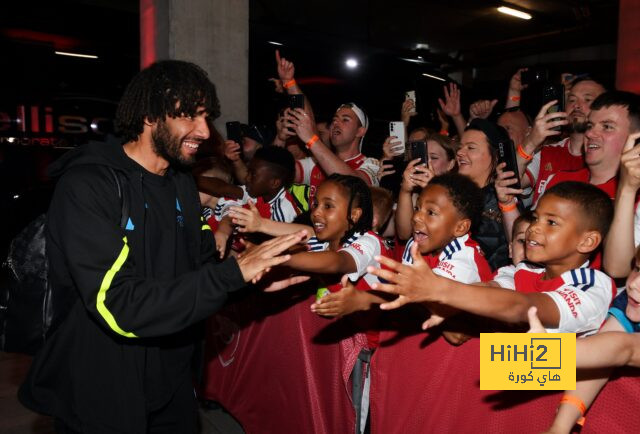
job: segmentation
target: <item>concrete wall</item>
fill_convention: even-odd
[[[249,0],[140,0],[141,38],[141,68],[157,60],[168,59],[186,60],[197,64],[205,70],[216,85],[221,105],[221,118],[216,121],[216,126],[224,135],[224,123],[229,120],[238,120],[244,122],[248,120]]]

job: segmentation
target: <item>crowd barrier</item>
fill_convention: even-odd
[[[276,294],[252,294],[239,298],[210,320],[208,330],[207,362],[203,396],[220,403],[238,419],[247,433],[353,433],[355,420],[350,395],[349,375],[358,352],[367,343],[364,334],[354,332],[353,324],[347,318],[334,320],[319,317],[308,310],[315,297],[311,292],[288,291]],[[407,321],[408,311],[400,311],[383,321],[386,328],[404,323],[396,329],[381,331],[381,345],[374,353],[371,364],[371,434],[452,433],[537,433],[547,428],[553,419],[562,392],[523,391],[480,391],[479,386],[479,339],[475,338],[457,347],[446,342],[439,334],[419,331],[419,321]],[[639,369],[624,368],[617,371],[589,411],[581,433],[640,433],[640,416],[637,411],[640,394]],[[393,320],[394,315],[405,319],[399,322]]]

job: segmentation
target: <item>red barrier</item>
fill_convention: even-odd
[[[382,332],[381,344],[372,361],[371,400],[371,433],[409,433],[539,433],[548,427],[552,421],[562,392],[480,391],[479,386],[479,339],[475,338],[456,348],[442,338],[415,330],[414,334],[404,333],[401,337],[395,332]],[[581,433],[640,433],[640,417],[637,412],[637,404],[640,393],[640,381],[637,370],[625,370],[627,377],[616,379],[606,386],[587,415],[587,421]]]
[[[366,337],[361,332],[353,335],[353,326],[346,320],[328,320],[313,314],[309,308],[315,299],[315,295],[288,292],[276,294],[253,294],[230,305],[210,320],[208,330],[207,361],[203,397],[219,402],[238,419],[247,433],[353,433],[355,429],[354,411],[349,397],[351,389],[348,377],[360,349],[366,345]]]

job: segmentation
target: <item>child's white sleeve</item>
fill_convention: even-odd
[[[380,162],[373,158],[366,158],[360,167],[355,170],[365,173],[369,179],[372,186],[379,186],[378,173],[380,166]]]
[[[493,279],[500,287],[508,289],[515,290],[515,278],[516,266],[512,265],[508,265],[498,269],[496,276]]]
[[[295,162],[300,166],[301,174],[301,178],[300,183],[310,185],[311,181],[311,174],[316,164],[312,157],[305,157],[307,158],[300,159]]]
[[[474,249],[466,246],[464,248],[456,252],[448,259],[441,259],[438,264],[433,270],[434,274],[441,276],[463,283],[473,283],[481,281],[476,263],[475,262]]]
[[[229,212],[230,208],[233,206],[242,206],[246,204],[251,198],[247,192],[245,185],[239,187],[243,190],[243,197],[240,199],[234,199],[223,197],[220,198],[214,210],[214,216],[217,221],[221,221]]]
[[[593,269],[586,269],[587,279],[571,284],[566,283],[557,290],[542,293],[552,298],[560,313],[560,320],[558,328],[551,331],[566,333],[585,333],[597,331],[605,319],[615,291],[613,281],[603,273]]]
[[[348,277],[353,283],[368,272],[366,270],[367,266],[376,264],[374,257],[381,254],[380,240],[369,234],[364,234],[348,246],[342,248],[339,251],[348,253],[354,260],[357,269],[355,272],[348,274]]]

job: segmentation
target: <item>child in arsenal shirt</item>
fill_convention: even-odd
[[[549,332],[572,332],[584,335],[597,331],[605,318],[616,291],[614,281],[603,273],[587,267],[590,254],[599,246],[607,232],[613,215],[612,205],[608,196],[595,186],[577,182],[566,182],[554,186],[541,198],[534,214],[534,221],[526,232],[526,258],[537,266],[520,262],[512,277],[504,275],[487,286],[465,284],[436,276],[414,248],[411,252],[415,263],[411,268],[381,257],[380,263],[391,270],[377,269],[369,271],[390,283],[374,285],[374,289],[401,295],[395,301],[381,305],[382,309],[398,307],[408,302],[428,302],[442,304],[476,314],[511,323],[526,323],[528,307],[536,306],[540,319]]]
[[[437,275],[465,283],[471,283],[490,280],[493,274],[477,243],[472,239],[469,233],[473,218],[479,215],[482,205],[480,201],[481,195],[477,186],[466,176],[453,173],[447,173],[433,178],[419,195],[412,219],[413,236],[408,241],[402,257],[402,264],[413,264],[413,259],[410,253],[412,246],[416,243],[419,252]],[[426,304],[432,314],[422,327],[426,328],[440,324],[445,318],[453,315],[457,311],[430,304]],[[452,343],[459,343],[445,328],[444,337]]]

